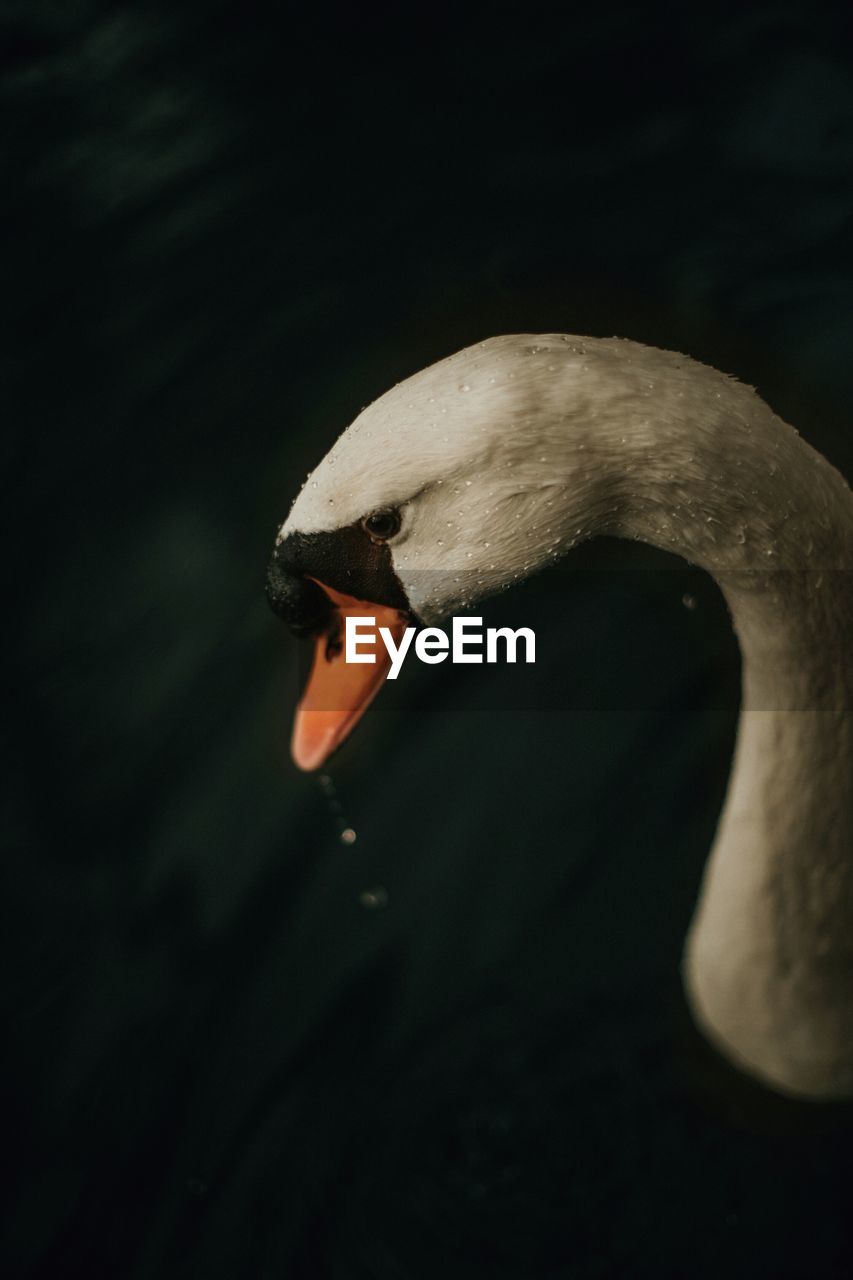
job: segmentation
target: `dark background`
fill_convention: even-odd
[[[845,1110],[782,1103],[723,1067],[692,1031],[679,994],[678,959],[725,782],[737,704],[737,653],[717,589],[681,563],[600,543],[494,607],[537,629],[541,661],[523,689],[505,667],[468,675],[409,665],[332,766],[335,797],[289,765],[286,744],[297,687],[295,646],[266,608],[261,587],[274,533],[303,477],[361,406],[402,377],[466,344],[503,331],[617,334],[684,351],[743,377],[850,476],[853,64],[844,7],[819,4],[508,6],[474,18],[450,6],[395,9],[13,0],[5,6],[2,76],[5,462],[5,663],[3,1208],[5,1274],[39,1277],[277,1277],[342,1280],[454,1277],[839,1277],[851,1274],[851,1126]]]

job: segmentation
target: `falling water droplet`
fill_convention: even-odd
[[[377,909],[385,907],[388,903],[388,893],[384,886],[379,885],[371,889],[362,891],[359,895],[359,901],[362,907],[366,909]]]
[[[338,799],[336,787],[331,777],[324,773],[317,776],[318,784],[326,799],[328,809],[333,818],[338,829],[338,838],[344,845],[351,845],[355,843],[357,836],[355,829],[346,821],[342,814],[342,809]]]

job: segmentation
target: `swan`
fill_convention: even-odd
[[[509,586],[598,534],[635,539],[678,554],[714,577],[728,605],[742,657],[742,700],[729,784],[684,952],[683,981],[691,1014],[708,1040],[736,1067],[776,1092],[804,1099],[842,1099],[853,1095],[853,698],[850,663],[853,636],[853,496],[844,478],[766,405],[753,389],[686,356],[625,340],[549,334],[499,336],[466,348],[404,380],[362,411],[309,476],[277,535],[267,586],[270,603],[297,634],[314,636],[314,663],[294,724],[292,755],[301,769],[318,769],[350,732],[383,682],[388,664],[353,666],[342,660],[340,634],[345,617],[369,615],[396,637],[411,621],[430,626]]]

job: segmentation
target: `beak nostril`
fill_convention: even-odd
[[[266,592],[268,602],[274,613],[286,623],[293,634],[301,638],[323,631],[327,624],[332,607],[329,599],[316,583],[283,569],[277,556],[273,556],[267,571]]]

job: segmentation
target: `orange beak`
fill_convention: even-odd
[[[388,627],[398,645],[409,621],[405,614],[394,608],[355,599],[317,582],[335,606],[331,626],[316,639],[312,666],[308,681],[296,710],[291,743],[292,759],[301,770],[310,771],[320,768],[347,737],[378,692],[390,666],[390,658],[378,635],[378,626]],[[345,619],[348,615],[373,618],[376,631],[375,663],[346,663],[343,641]]]

